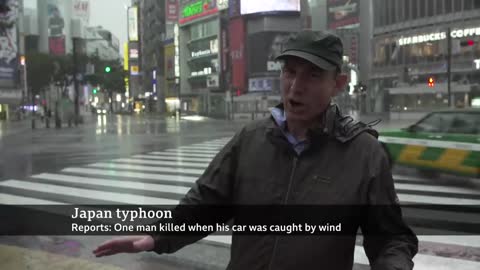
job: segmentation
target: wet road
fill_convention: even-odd
[[[108,116],[96,118],[90,118],[85,125],[75,128],[29,130],[24,125],[2,131],[0,161],[1,166],[0,187],[0,203],[32,204],[49,203],[141,203],[146,201],[154,203],[162,199],[179,200],[216,153],[241,125],[237,123],[213,120],[201,121],[119,116]],[[96,259],[91,256],[91,249],[109,237],[49,237],[36,236],[32,237],[0,237],[0,254],[16,254],[23,263],[25,254],[37,250],[45,252],[31,257],[40,261],[46,257],[57,262],[70,262],[70,269],[109,269],[106,265],[113,265],[122,269],[224,269],[228,261],[230,240],[228,236],[217,237],[212,236],[199,243],[187,247],[172,255],[160,256],[150,253]],[[416,269],[480,269],[480,236],[430,235],[421,235],[420,255],[415,257]],[[480,205],[480,191],[446,176],[441,182],[420,177],[413,171],[397,167],[394,172],[395,183],[401,202],[448,204],[465,200],[470,204]],[[367,269],[368,261],[358,240],[355,256],[355,269]],[[452,215],[448,213],[434,217],[440,221]],[[468,215],[461,217],[470,222],[479,222]],[[51,253],[67,256],[52,259]],[[36,269],[54,269],[50,266]],[[27,247],[25,251],[15,247]]]

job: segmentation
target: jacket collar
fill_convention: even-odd
[[[307,132],[309,140],[315,141],[319,137],[325,138],[326,137],[333,138],[342,143],[348,142],[363,132],[367,132],[376,138],[378,138],[378,132],[372,128],[372,125],[358,121],[347,115],[342,115],[339,108],[336,104],[332,103],[327,108],[322,115],[318,116],[318,121],[315,122],[313,126],[309,128]],[[267,123],[267,131],[277,136],[283,136],[281,128],[276,123],[275,119],[271,114],[270,119]],[[283,111],[284,109],[283,102],[274,107]]]

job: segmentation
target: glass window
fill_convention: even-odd
[[[473,0],[473,8],[476,9],[480,9],[480,0]]]
[[[436,14],[439,15],[444,13],[444,0],[437,0],[435,1],[436,7]]]
[[[417,1],[419,6],[419,18],[425,18],[426,16],[426,1]]]
[[[386,6],[385,11],[386,9],[386,24],[389,25],[393,23],[393,16],[392,18],[390,11],[391,13],[392,7],[392,1],[394,0],[386,0],[385,2]]]
[[[445,13],[451,13],[452,11],[452,1],[454,0],[445,0]]]
[[[385,12],[386,21],[387,25],[391,24],[393,20],[392,16],[390,16],[390,10],[392,7],[392,0],[386,0],[385,3],[385,8],[386,14]]]
[[[411,12],[410,10],[411,6],[410,4],[410,0],[404,0],[404,15],[405,21],[409,20],[411,16],[410,17]]]
[[[471,113],[463,113],[459,114],[454,114],[453,121],[452,119],[451,125],[447,132],[450,133],[473,134],[480,134],[480,116],[479,114]]]
[[[473,9],[473,0],[464,0],[464,9],[465,11],[469,11],[469,10]]]
[[[413,1],[412,4],[412,19],[416,19],[418,18],[419,8],[418,10],[419,1]]]
[[[454,114],[448,113],[433,113],[428,116],[424,119],[414,125],[414,130],[418,132],[426,132],[433,133],[435,132],[444,133],[448,131],[452,123]]]
[[[430,17],[434,16],[435,7],[434,6],[434,0],[428,0],[427,3],[427,8],[426,6],[427,12],[427,16]]]
[[[460,0],[455,0],[454,2],[453,0],[454,6],[454,12],[461,12],[462,10],[462,2],[464,1]]]
[[[385,1],[381,1],[377,4],[379,4],[379,11],[380,9],[379,16],[379,26],[382,26],[386,24],[386,15],[385,5]]]

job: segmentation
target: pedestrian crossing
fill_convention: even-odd
[[[218,151],[227,143],[230,138],[221,138],[200,143],[147,153],[74,167],[69,167],[57,172],[40,173],[25,179],[11,179],[0,182],[0,204],[54,204],[159,204],[167,205],[176,204],[190,188],[207,167],[209,163]],[[394,175],[395,183],[399,199],[402,204],[475,205],[480,205],[480,191],[466,188],[445,186],[440,184],[436,184],[415,176]],[[475,256],[454,255],[419,253],[414,260],[416,269],[480,269],[480,236],[470,235],[459,235],[453,232],[452,235],[419,235],[420,244],[435,244],[435,246],[460,249],[468,248],[477,252]],[[428,216],[439,222],[446,221],[464,222],[474,224],[480,224],[479,216],[472,213],[452,213],[447,211],[426,209],[421,211],[405,212],[406,216],[410,215],[414,218],[422,218]],[[231,242],[230,236],[220,235],[211,235],[203,241],[228,246]],[[355,249],[355,263],[368,265],[368,260],[361,245]]]

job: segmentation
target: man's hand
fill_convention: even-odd
[[[152,250],[154,247],[154,239],[150,236],[131,236],[127,237],[115,238],[105,242],[96,248],[93,252],[96,257],[108,256],[120,253],[135,253]]]

